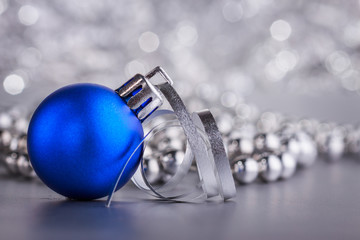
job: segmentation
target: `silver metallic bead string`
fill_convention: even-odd
[[[239,184],[247,184],[259,180],[269,182],[291,178],[297,169],[311,167],[319,157],[331,162],[340,161],[345,154],[358,157],[360,153],[360,128],[352,125],[339,125],[332,123],[321,122],[312,119],[292,120],[287,120],[279,114],[269,112],[252,122],[244,124],[224,135],[225,145],[234,176]],[[166,183],[176,172],[185,154],[185,137],[181,130],[176,128],[169,128],[157,135],[145,150],[144,155],[144,168],[149,182],[153,184]],[[0,113],[0,153],[1,163],[11,175],[30,179],[36,177],[28,158],[26,144],[26,132],[28,119],[11,113]]]
[[[226,146],[228,155],[232,168],[234,178],[241,184],[245,184],[253,182],[259,179],[266,182],[271,182],[292,177],[297,169],[305,169],[312,166],[316,160],[320,158],[333,162],[341,160],[344,154],[350,154],[356,158],[360,151],[360,132],[357,127],[349,125],[344,126],[328,123],[321,123],[315,120],[309,120],[305,119],[297,121],[279,121],[276,128],[268,126],[273,123],[261,118],[251,124],[246,124],[245,129],[240,128],[232,131],[224,136]],[[178,160],[176,154],[183,155],[183,150],[175,147],[171,144],[172,139],[176,140],[178,138],[171,133],[164,133],[164,139],[166,139],[166,149],[173,149],[170,156],[166,151],[159,150],[155,145],[151,150],[151,153],[147,152],[144,155],[145,161],[149,163],[147,173],[155,183],[161,179],[161,175],[167,172],[162,163],[164,156],[168,164],[171,159],[172,166],[176,166]],[[265,133],[264,128],[269,128]]]
[[[28,119],[23,117],[15,117],[8,113],[0,113],[0,162],[7,170],[11,175],[24,177],[30,179],[36,177],[36,175],[31,166],[28,155],[27,150],[27,135],[26,135],[28,124]]]

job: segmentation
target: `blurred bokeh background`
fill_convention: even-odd
[[[356,122],[360,89],[360,17],[359,12],[360,4],[359,0],[339,1],[271,1],[267,0],[211,1],[200,0],[166,1],[127,0],[123,1],[106,0],[102,1],[92,0],[58,0],[54,1],[38,0],[0,0],[0,109],[4,110],[14,106],[21,106],[31,112],[41,99],[57,88],[74,82],[92,82],[115,88],[137,73],[145,73],[157,65],[163,66],[175,80],[175,85],[191,110],[211,108],[217,113],[236,112],[239,116],[249,119],[255,118],[263,111],[269,109],[297,116],[309,115],[330,120]]]

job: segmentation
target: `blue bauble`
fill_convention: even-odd
[[[47,97],[36,110],[31,120],[28,131],[28,150],[31,163],[36,173],[45,184],[58,193],[72,199],[87,200],[104,197],[109,194],[114,185],[121,170],[124,169],[122,177],[117,188],[121,188],[133,175],[139,163],[142,153],[142,148],[138,149],[125,169],[125,163],[132,153],[141,142],[143,135],[143,129],[140,121],[121,98],[117,95],[115,91],[99,85],[91,84],[76,84],[59,89]]]

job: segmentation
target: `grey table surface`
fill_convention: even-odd
[[[171,203],[149,200],[145,193],[129,185],[117,193],[113,205],[106,209],[104,200],[85,202],[70,201],[56,194],[39,182],[35,181],[31,182],[12,178],[5,174],[0,175],[0,239],[86,239],[212,239],[360,239],[360,186],[359,182],[360,160],[344,158],[339,162],[330,164],[320,160],[311,168],[297,172],[291,180],[268,184],[258,183],[246,186],[237,186],[237,197],[232,201],[221,203],[208,202],[203,204]]]

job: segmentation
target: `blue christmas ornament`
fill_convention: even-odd
[[[110,193],[120,172],[124,171],[116,190],[122,187],[132,176],[136,170],[142,155],[142,147],[138,149],[126,166],[127,161],[143,138],[143,129],[141,123],[159,105],[151,95],[142,75],[137,75],[123,86],[115,91],[99,85],[91,84],[76,84],[59,89],[47,97],[36,110],[30,122],[28,133],[28,151],[31,163],[39,178],[49,187],[58,193],[71,199],[88,200],[104,197]],[[139,92],[141,99],[135,97]]]
[[[194,201],[219,196],[225,200],[234,196],[236,192],[232,174],[221,136],[213,116],[208,109],[190,114],[178,94],[171,86],[173,82],[161,67],[156,67],[145,76],[138,74],[116,90],[112,90],[103,86],[92,84],[76,84],[59,89],[47,97],[39,106],[34,113],[30,122],[28,132],[28,154],[33,168],[41,180],[49,187],[58,193],[71,199],[90,200],[108,196],[106,206],[110,206],[114,192],[121,188],[135,174],[133,181],[141,189],[163,199],[174,200],[178,199]],[[158,125],[148,132],[145,138],[155,134],[166,126],[181,126],[187,138],[187,153],[191,150],[192,154],[185,154],[183,161],[178,170],[165,186],[153,188],[144,173],[144,166],[136,172],[142,159],[144,135],[141,123],[163,104],[164,97],[174,111],[168,110],[158,111],[152,118],[170,114],[178,119],[179,125],[174,124],[173,120],[166,122],[171,125]],[[193,159],[195,159],[201,181],[189,192],[174,194],[173,190],[184,177],[190,169]],[[154,80],[157,84],[152,84],[149,80]]]
[[[29,154],[33,168],[43,182],[55,191],[67,197],[75,199],[94,199],[108,195],[116,180],[117,176],[127,160],[143,138],[143,129],[139,120],[115,91],[98,85],[88,84],[76,84],[59,89],[44,100],[36,110],[31,120],[28,132],[28,146]],[[141,149],[139,149],[126,168],[122,184],[119,184],[119,188],[126,183],[133,174],[137,167],[141,156]]]

